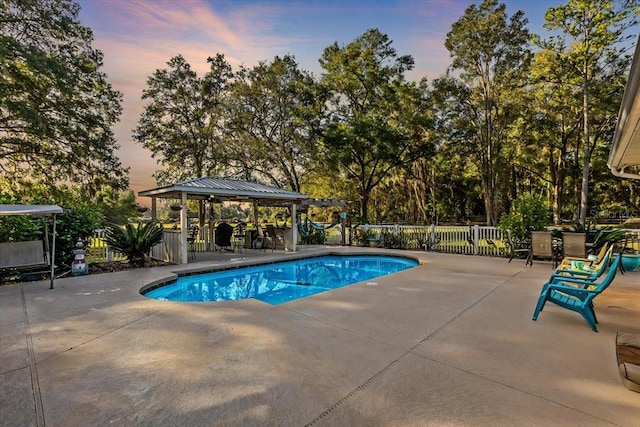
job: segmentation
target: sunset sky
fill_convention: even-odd
[[[133,142],[131,136],[143,108],[141,97],[147,79],[156,69],[164,68],[171,57],[182,54],[200,76],[207,71],[206,58],[222,52],[235,71],[239,65],[252,66],[263,60],[271,61],[275,56],[294,55],[300,67],[318,76],[322,72],[317,62],[324,48],[336,41],[342,47],[373,27],[388,35],[399,55],[411,54],[415,60],[415,68],[407,77],[417,80],[425,76],[431,81],[443,74],[450,62],[449,54],[444,45],[444,40],[453,23],[461,17],[467,7],[480,1],[449,0],[273,1],[201,0],[80,0],[80,21],[94,31],[94,47],[104,52],[104,70],[115,89],[124,94],[123,113],[114,131],[121,148],[119,154],[124,166],[130,167],[131,188],[136,192],[157,186],[151,174],[159,167],[148,151]],[[562,0],[506,0],[508,16],[522,9],[528,19],[530,32],[543,34],[544,14],[549,7],[564,4]]]

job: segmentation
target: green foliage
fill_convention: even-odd
[[[510,129],[517,120],[522,108],[517,104],[521,98],[520,88],[528,70],[531,54],[529,46],[529,33],[526,27],[527,21],[522,11],[518,11],[507,21],[506,6],[494,0],[484,0],[479,6],[473,5],[469,6],[462,17],[452,25],[445,42],[453,60],[451,69],[460,77],[453,77],[454,73],[449,73],[439,85],[441,103],[455,111],[446,111],[439,116],[444,118],[441,128],[452,130],[454,142],[468,147],[474,155],[467,157],[474,161],[481,181],[488,225],[495,225],[498,219],[501,183],[507,181],[509,148],[506,142]]]
[[[387,35],[373,29],[367,31],[351,43],[342,48],[336,43],[325,49],[319,62],[324,70],[322,81],[329,91],[329,113],[324,130],[324,155],[328,161],[326,165],[338,169],[357,184],[361,215],[367,217],[371,191],[398,168],[430,153],[433,147],[427,136],[427,131],[431,126],[428,106],[426,100],[426,86],[424,82],[416,84],[405,81],[405,73],[413,68],[414,62],[410,55],[398,56]]]
[[[60,266],[70,265],[74,259],[73,250],[77,241],[80,240],[87,246],[95,229],[98,228],[102,220],[100,210],[95,206],[83,206],[67,207],[63,206],[63,213],[57,216],[56,227],[56,255],[55,253],[56,264]],[[51,236],[52,229],[48,234]],[[51,227],[51,221],[48,226]]]
[[[369,240],[380,240],[380,234],[373,229],[366,226],[362,227],[358,226],[355,229],[355,240],[358,246],[362,246],[365,247],[369,246]]]
[[[228,146],[228,167],[237,175],[245,177],[250,176],[279,187],[299,191],[311,170],[318,165],[317,158],[320,124],[323,117],[326,97],[322,86],[316,83],[311,74],[300,69],[293,56],[286,55],[281,58],[276,56],[271,63],[265,61],[250,69],[242,66],[236,74],[236,79],[231,86],[229,95],[226,127]]]
[[[303,243],[314,245],[312,244],[320,245],[326,243],[326,236],[324,230],[317,229],[313,227],[309,227],[307,236],[302,237]]]
[[[224,161],[225,155],[224,149],[225,145],[221,124],[224,117],[223,101],[233,74],[231,68],[221,53],[206,60],[211,65],[209,70],[201,79],[182,55],[175,56],[167,62],[169,69],[158,69],[147,80],[147,88],[143,90],[142,98],[146,103],[133,136],[134,140],[150,151],[164,166],[163,170],[154,174],[160,183],[216,175]]]
[[[110,189],[105,189],[95,194],[94,198],[100,209],[105,223],[110,224],[126,224],[130,218],[140,217],[142,214],[136,210],[136,199],[133,191],[121,192]]]
[[[611,227],[606,227],[595,230],[589,230],[589,233],[587,235],[587,241],[593,244],[592,248],[593,252],[598,252],[606,243],[611,244],[618,244],[624,241],[626,237],[626,230],[622,229],[615,229]]]
[[[112,249],[125,255],[130,263],[135,265],[142,266],[149,261],[149,254],[153,246],[161,242],[163,238],[163,229],[162,225],[156,222],[149,222],[147,223],[138,223],[135,227],[131,224],[127,224],[123,227],[115,225],[108,227],[105,233],[105,241]]]
[[[15,242],[40,239],[42,234],[42,223],[33,217],[22,215],[18,216],[4,216],[0,217],[0,242]],[[0,204],[20,204],[19,200],[13,196],[4,193],[0,191]]]
[[[525,193],[525,194],[513,202],[510,212],[502,215],[498,224],[498,228],[503,231],[510,230],[512,237],[519,240],[528,237],[532,231],[540,231],[545,230],[550,223],[550,212],[546,203],[542,197],[530,195]]]
[[[400,233],[396,234],[392,231],[386,229],[381,232],[381,246],[385,248],[396,249],[406,249],[407,245],[406,236],[404,233]]]
[[[81,26],[78,17],[79,5],[69,0],[4,0],[1,7],[0,60],[0,158],[2,162],[0,174],[11,178],[14,183],[41,179],[49,184],[66,181],[80,182],[85,184],[106,182],[117,188],[127,187],[128,179],[115,152],[118,147],[111,129],[121,114],[121,94],[113,89],[102,71],[103,54],[90,46],[93,40],[91,29]]]
[[[557,64],[562,70],[563,80],[580,85],[580,97],[575,98],[574,105],[582,110],[582,163],[581,190],[578,214],[578,222],[585,225],[587,215],[592,157],[598,143],[602,144],[609,141],[613,133],[621,96],[618,92],[624,83],[629,57],[625,55],[624,41],[637,38],[636,33],[628,32],[629,28],[636,24],[640,8],[637,0],[614,1],[606,0],[569,0],[566,4],[549,8],[545,15],[545,29],[559,32],[550,38],[547,47],[555,50],[561,59]]]

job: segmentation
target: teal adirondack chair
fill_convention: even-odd
[[[532,319],[535,321],[547,302],[548,301],[566,309],[574,311],[581,314],[594,332],[598,332],[596,325],[598,323],[593,306],[593,300],[609,286],[614,279],[617,271],[620,258],[619,254],[614,254],[613,263],[609,266],[607,274],[601,282],[568,277],[557,283],[546,283],[542,288]]]
[[[558,283],[572,276],[584,280],[594,281],[601,277],[604,272],[606,271],[613,253],[613,247],[610,247],[605,253],[604,257],[599,261],[590,265],[593,267],[593,271],[581,270],[576,270],[569,268],[558,269],[550,276],[549,283]]]

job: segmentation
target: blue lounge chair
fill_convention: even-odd
[[[593,306],[593,300],[611,284],[616,274],[620,260],[620,256],[616,254],[610,267],[609,265],[607,274],[601,282],[597,282],[568,277],[557,283],[546,283],[542,288],[532,319],[535,321],[547,301],[551,302],[559,306],[576,312],[581,314],[594,332],[598,332],[596,325],[597,320]]]

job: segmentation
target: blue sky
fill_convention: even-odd
[[[119,154],[124,165],[130,167],[131,188],[136,192],[156,186],[151,174],[159,167],[147,151],[130,139],[143,108],[141,97],[148,76],[159,68],[166,68],[166,62],[173,56],[181,53],[199,74],[207,71],[206,58],[222,52],[235,70],[239,65],[252,66],[263,60],[272,60],[275,55],[293,54],[301,67],[319,76],[321,70],[317,62],[324,48],[335,42],[342,46],[349,43],[370,28],[377,28],[388,35],[399,55],[411,54],[415,60],[415,69],[407,76],[417,80],[423,77],[433,80],[444,73],[451,60],[443,42],[451,25],[463,15],[465,9],[472,4],[480,5],[480,1],[447,0],[347,0],[301,1],[180,0],[80,0],[80,21],[94,31],[94,47],[104,52],[104,68],[114,88],[124,94],[123,114],[114,131],[121,147]],[[566,1],[538,0],[505,0],[509,17],[518,10],[524,10],[530,32],[544,35],[544,14],[549,7],[561,5]]]

